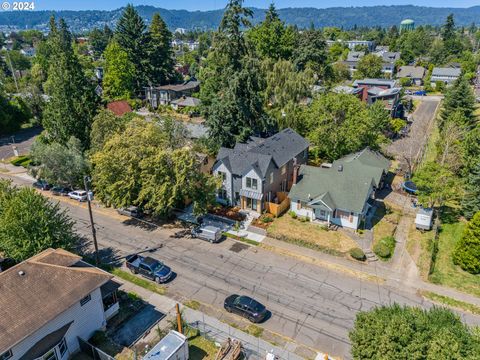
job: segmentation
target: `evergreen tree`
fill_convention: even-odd
[[[465,191],[465,196],[462,202],[462,207],[464,215],[467,219],[471,219],[475,213],[480,212],[480,158],[477,158],[477,163],[475,166],[467,176],[466,180]]]
[[[247,51],[242,27],[250,27],[251,24],[248,18],[252,17],[253,13],[251,10],[242,6],[244,0],[229,0],[223,15],[216,37],[214,45],[217,52],[219,51],[224,55],[225,65],[230,67],[234,70],[240,69],[242,58],[246,55]]]
[[[166,24],[159,14],[155,13],[153,16],[149,31],[151,40],[150,59],[151,72],[150,76],[152,84],[163,84],[173,77],[173,55],[171,45],[172,34],[168,29]]]
[[[475,118],[473,114],[475,105],[475,98],[471,86],[465,78],[461,77],[448,89],[443,103],[442,120],[439,127],[443,127],[444,123],[452,114],[457,112],[461,114],[465,120],[465,124],[458,124],[461,125],[469,126],[473,125]]]
[[[464,270],[473,274],[480,274],[480,212],[477,212],[467,224],[464,230],[462,237],[456,245],[453,255],[453,259],[454,263],[460,266]]]
[[[89,37],[89,42],[92,49],[93,53],[96,58],[100,57],[105,50],[113,35],[111,30],[106,24],[103,30],[95,28],[90,32]]]
[[[262,57],[268,57],[274,59],[287,59],[291,57],[295,45],[296,35],[295,30],[291,27],[286,27],[284,23],[279,18],[273,2],[266,13],[265,20],[248,33],[250,41],[252,42],[258,53]]]
[[[48,78],[45,87],[49,100],[46,105],[43,118],[43,125],[47,133],[47,138],[64,145],[73,136],[80,140],[84,148],[88,148],[90,126],[97,109],[97,98],[93,86],[85,76],[77,57],[73,51],[71,35],[64,21],[60,20],[58,30],[53,19],[52,28],[52,34],[49,34],[49,42],[50,52]]]
[[[150,74],[149,59],[150,47],[151,43],[149,35],[146,31],[146,26],[142,18],[135,9],[132,4],[128,4],[118,21],[114,37],[119,44],[128,55],[130,60],[135,67],[135,91],[140,91],[146,84]]]
[[[105,61],[105,65],[104,67],[105,73],[103,81],[103,96],[107,99],[111,100],[122,99],[128,99],[132,98],[134,94],[135,78],[135,68],[130,60],[126,51],[122,49],[116,41],[112,41],[107,47],[104,54]]]
[[[237,140],[242,141],[246,140],[249,136],[254,134],[258,136],[271,131],[274,126],[272,121],[268,115],[264,112],[261,93],[265,87],[263,79],[260,74],[260,67],[256,59],[246,57],[242,61],[242,69],[236,72],[232,72],[227,87],[223,89],[214,99],[210,107],[207,122],[209,129],[209,135],[223,146],[233,146]]]

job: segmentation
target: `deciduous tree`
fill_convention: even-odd
[[[462,322],[458,315],[445,308],[433,308],[427,311],[417,307],[403,307],[395,305],[378,307],[370,311],[362,311],[357,314],[353,330],[349,334],[352,345],[352,354],[354,359],[422,359],[431,360],[444,358],[457,359],[475,359],[480,348],[480,343],[478,337],[474,335],[473,331]]]
[[[25,187],[20,189],[13,187],[4,180],[0,180],[0,251],[6,257],[10,257],[19,262],[24,260],[48,248],[62,248],[70,251],[77,242],[78,237],[73,228],[74,224],[65,210],[61,210],[59,205],[53,203],[43,196],[37,193],[34,189]]]
[[[126,51],[122,49],[120,45],[116,41],[112,41],[107,47],[104,54],[105,60],[105,64],[104,68],[105,72],[103,80],[103,95],[107,100],[129,99],[133,97],[135,88],[135,67],[130,60]]]
[[[374,54],[367,54],[360,59],[357,66],[357,70],[354,77],[361,79],[362,78],[380,78],[382,75],[382,69],[383,61],[381,57]]]

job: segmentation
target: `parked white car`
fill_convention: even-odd
[[[68,192],[68,196],[72,199],[76,200],[80,202],[88,200],[87,199],[87,192],[83,190],[76,190],[69,193]]]

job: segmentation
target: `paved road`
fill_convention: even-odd
[[[435,113],[440,102],[440,99],[436,97],[424,97],[413,115],[414,120],[407,135],[392,142],[387,148],[387,152],[394,156],[398,160],[400,161],[402,170],[404,171],[408,170],[408,162],[413,163],[418,160],[421,155],[421,152],[428,139],[431,130],[431,126]]]
[[[22,130],[15,134],[11,136],[4,136],[0,134],[0,159],[7,159],[14,156],[13,147],[11,146],[16,146],[18,151],[20,155],[28,153],[34,140],[40,133],[42,129],[38,127]]]
[[[161,229],[151,230],[127,224],[114,217],[95,213],[99,243],[104,253],[118,256],[152,247],[163,243],[164,247],[151,255],[169,264],[178,275],[168,286],[168,294],[180,294],[186,298],[194,299],[221,308],[225,297],[233,293],[247,294],[253,296],[266,305],[272,312],[272,316],[263,326],[268,329],[293,339],[302,344],[346,359],[350,358],[349,351],[348,331],[352,328],[356,312],[369,309],[380,304],[390,304],[394,302],[428,308],[432,305],[414,293],[372,282],[364,281],[330,269],[300,262],[292,258],[279,255],[260,248],[251,247],[228,239],[219,244],[211,244],[195,239],[173,239],[168,236],[175,230]],[[80,233],[90,236],[90,229],[86,209],[61,202],[61,206],[68,209]],[[463,314],[463,319],[468,323],[480,324],[480,318]],[[15,183],[27,181],[15,178]]]

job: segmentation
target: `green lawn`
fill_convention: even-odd
[[[461,222],[454,222],[452,223],[442,223],[438,245],[438,252],[434,270],[430,277],[430,281],[434,283],[451,287],[472,294],[476,296],[480,296],[480,275],[473,275],[464,271],[453,263],[452,255],[456,242],[461,238],[463,229],[465,224]]]
[[[136,285],[161,295],[165,295],[165,287],[159,285],[153,281],[145,279],[126,271],[122,270],[118,268],[113,268],[110,272],[114,275],[125,280],[135,284]]]

